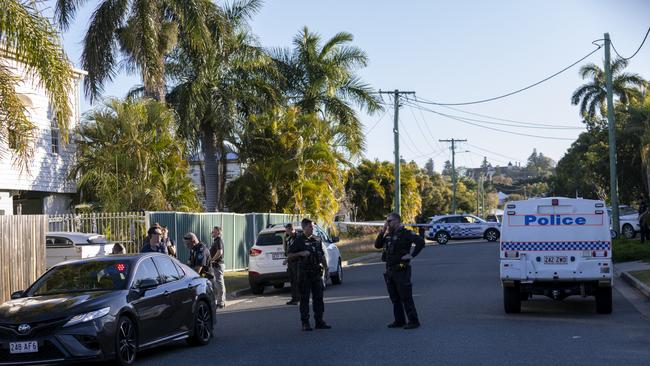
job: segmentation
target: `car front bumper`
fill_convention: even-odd
[[[76,362],[111,359],[114,353],[115,325],[115,318],[108,315],[98,319],[69,327],[63,328],[64,321],[37,326],[29,333],[25,335],[19,334],[16,330],[17,325],[7,324],[0,325],[0,365],[29,365],[52,364],[67,362]],[[10,354],[10,342],[27,342],[35,340],[38,344],[38,352]]]

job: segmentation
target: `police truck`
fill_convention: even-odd
[[[542,295],[557,300],[562,300],[569,296],[578,295],[583,297],[595,296],[597,313],[608,314],[612,312],[612,247],[607,210],[603,201],[557,197],[508,202],[506,206],[501,230],[500,247],[500,275],[503,288],[504,308],[506,313],[519,313],[521,309],[521,302],[531,299],[533,295]]]

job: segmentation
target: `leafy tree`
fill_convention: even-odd
[[[223,209],[225,193],[226,141],[236,143],[249,115],[263,112],[265,108],[270,108],[279,102],[279,92],[273,81],[278,77],[273,60],[264,53],[248,30],[247,20],[260,8],[261,1],[252,0],[243,2],[237,2],[225,7],[223,17],[210,18],[211,37],[205,49],[197,53],[183,39],[167,66],[171,79],[175,85],[167,98],[179,115],[180,133],[189,141],[191,150],[201,150],[205,161],[205,199],[207,212]]]
[[[427,161],[424,168],[425,168],[426,172],[429,176],[433,176],[435,172],[434,167],[434,162],[432,158],[431,158],[427,160]]]
[[[579,72],[582,78],[589,81],[575,90],[571,98],[572,105],[580,105],[579,110],[580,114],[590,126],[593,126],[598,111],[602,117],[606,115],[605,109],[606,103],[606,83],[604,71],[596,64],[590,63],[581,67]],[[618,58],[612,63],[611,68],[613,84],[613,92],[621,104],[626,105],[635,100],[638,100],[641,96],[639,88],[646,86],[646,81],[637,74],[633,73],[629,73],[622,71],[628,66],[628,61]]]
[[[451,177],[453,171],[451,162],[448,160],[444,162],[444,166],[442,171],[442,175]]]
[[[67,141],[69,124],[73,114],[69,99],[73,89],[73,75],[72,68],[61,47],[59,35],[50,22],[36,7],[36,3],[32,1],[8,0],[0,0],[0,58],[14,60],[24,66],[27,75],[32,75],[47,94],[63,138]],[[24,165],[32,155],[33,149],[32,140],[35,127],[28,117],[26,108],[15,88],[20,80],[4,61],[0,65],[0,128],[0,142],[13,147],[15,160]],[[0,157],[5,153],[0,150]]]
[[[118,66],[118,51],[124,58],[124,64],[128,71],[139,71],[144,84],[145,95],[163,101],[165,97],[165,68],[164,59],[174,47],[179,35],[195,49],[200,50],[208,37],[207,19],[218,12],[218,8],[208,0],[141,0],[137,1],[119,0],[102,0],[92,15],[84,40],[82,59],[82,67],[89,72],[84,81],[87,95],[94,99],[100,95],[106,81],[112,80]],[[82,0],[56,0],[55,19],[64,30],[68,28],[77,11],[86,1]]]
[[[351,169],[347,179],[346,190],[349,192],[352,203],[357,207],[357,219],[362,221],[379,220],[385,217],[386,214],[392,210],[394,194],[394,165],[386,161],[381,162],[377,160],[372,161],[368,160],[363,160],[358,166]]]
[[[124,101],[111,99],[101,108],[97,108],[86,116],[84,123],[79,126],[75,142],[78,147],[78,158],[70,177],[78,176],[78,183],[84,200],[94,202],[104,211],[170,210],[187,211],[201,209],[195,190],[188,176],[188,163],[182,153],[184,149],[183,144],[173,132],[175,123],[174,114],[163,104],[150,99],[140,100],[129,99]]]

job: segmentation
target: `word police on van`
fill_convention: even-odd
[[[530,299],[534,295],[544,295],[559,301],[571,295],[595,296],[597,313],[612,313],[612,279],[611,240],[608,215],[603,201],[565,198],[542,198],[512,202],[507,204],[501,229],[500,252],[500,276],[503,287],[504,307],[506,313],[517,313],[521,311],[521,302]]]

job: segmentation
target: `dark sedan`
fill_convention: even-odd
[[[50,269],[25,291],[14,293],[11,300],[0,305],[0,365],[15,365],[53,363],[72,361],[115,359],[118,365],[133,365],[138,351],[185,338],[190,344],[204,345],[210,342],[215,324],[215,298],[210,282],[173,258],[161,254],[147,254],[111,256],[65,262]]]

